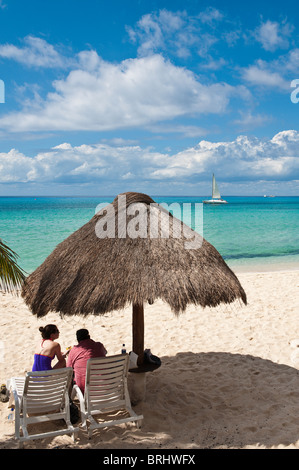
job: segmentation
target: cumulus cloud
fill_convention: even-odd
[[[299,49],[297,48],[292,49],[286,54],[280,56],[275,60],[269,63],[268,67],[273,70],[290,77],[294,75],[299,73]]]
[[[23,47],[18,47],[12,44],[8,44],[0,45],[0,58],[14,60],[28,67],[59,68],[64,68],[70,63],[70,59],[63,57],[53,46],[43,39],[29,35],[23,39],[24,45]]]
[[[294,130],[289,130],[278,133],[270,141],[244,136],[237,137],[236,140],[229,142],[217,142],[201,141],[196,147],[187,149],[174,156],[164,168],[160,168],[154,171],[152,175],[155,178],[177,178],[181,176],[186,179],[195,175],[210,174],[217,168],[223,180],[231,181],[240,180],[279,179],[298,179],[299,173],[299,153],[298,149],[299,137],[299,133]]]
[[[298,73],[299,69],[299,50],[294,48],[272,60],[263,60],[259,59],[253,64],[243,68],[241,72],[242,77],[249,85],[260,86],[271,89],[276,88],[277,91],[289,91],[290,86],[291,74]],[[291,35],[294,29],[292,25],[286,22],[279,23],[268,20],[260,24],[252,34],[255,39],[260,42],[265,51],[274,52],[280,49],[286,49],[290,47],[291,41]]]
[[[290,85],[288,80],[284,79],[279,72],[275,71],[269,70],[267,64],[262,61],[258,61],[258,63],[250,66],[244,69],[242,74],[245,81],[253,85],[282,89],[283,90],[289,90]]]
[[[124,172],[128,172],[134,161],[138,161],[141,154],[141,149],[137,146],[129,146],[115,147],[103,144],[93,145],[82,145],[73,147],[68,143],[63,143],[45,152],[41,152],[33,157],[28,157],[14,149],[7,153],[0,153],[0,182],[4,183],[23,182],[21,183],[34,182],[38,182],[42,183],[51,182],[71,183],[78,182],[83,183],[109,177],[113,178],[113,174],[119,176]],[[143,155],[147,152],[143,150]]]
[[[240,116],[240,118],[234,120],[234,124],[236,124],[238,128],[242,130],[246,129],[247,130],[251,128],[254,128],[262,126],[271,121],[272,118],[270,116],[263,114],[254,114],[249,110],[244,111],[240,110],[239,112]]]
[[[203,128],[199,126],[179,124],[175,125],[161,125],[161,123],[158,125],[152,125],[148,127],[148,130],[159,135],[160,134],[165,134],[163,133],[181,135],[185,137],[190,137],[194,138],[197,137],[201,137],[207,134],[208,130]]]
[[[223,13],[213,7],[207,7],[205,10],[198,15],[200,19],[203,23],[213,24],[217,22],[222,20],[224,17]]]
[[[289,38],[291,34],[294,29],[294,27],[288,23],[279,23],[268,20],[262,23],[255,31],[254,35],[257,41],[259,41],[264,49],[272,52],[278,49],[285,49],[289,47]]]
[[[273,60],[267,61],[259,59],[253,64],[241,69],[241,76],[249,85],[262,86],[262,87],[275,88],[279,91],[289,91],[290,87],[290,82],[299,72],[299,48],[295,48],[279,56]]]
[[[33,157],[29,157],[14,149],[7,153],[0,153],[0,183],[54,183],[69,184],[104,183],[106,188],[110,182],[117,183],[125,180],[134,184],[138,181],[143,182],[158,182],[167,185],[174,180],[176,184],[209,179],[216,167],[223,181],[229,182],[240,181],[280,181],[290,181],[299,179],[299,133],[294,130],[287,130],[279,133],[269,140],[265,140],[244,136],[237,137],[234,141],[220,142],[200,141],[198,145],[173,155],[166,153],[156,152],[149,148],[142,148],[137,145],[112,146],[107,144],[82,145],[73,147],[70,143],[62,143],[46,152],[42,152]]]
[[[157,12],[143,15],[134,28],[130,27],[126,28],[130,39],[134,43],[139,44],[138,49],[138,55],[141,56],[151,55],[158,52],[164,51],[169,48],[175,51],[177,55],[181,56],[185,55],[189,55],[189,47],[197,40],[194,34],[194,27],[190,28],[187,16],[185,12],[172,12],[164,9]]]
[[[213,45],[218,42],[219,38],[215,33],[214,27],[223,19],[224,15],[217,9],[210,7],[196,15],[190,16],[184,11],[172,12],[164,9],[145,15],[138,21],[134,27],[127,27],[127,32],[131,41],[138,46],[137,52],[139,56],[151,55],[155,53],[162,53],[171,54],[181,58],[188,58],[192,53],[199,54],[202,58],[208,55]]]
[[[27,157],[16,149],[12,149],[6,153],[0,153],[0,181],[3,183],[25,182],[30,181],[32,176],[32,172],[34,169],[33,160]]]
[[[203,113],[224,113],[231,97],[238,95],[244,96],[244,89],[221,83],[206,85],[202,84],[194,73],[184,68],[176,66],[159,55],[127,60],[117,64],[104,61],[93,51],[86,51],[79,56],[80,61],[85,65],[71,71],[65,79],[57,80],[53,82],[54,91],[48,94],[46,99],[37,98],[21,112],[15,112],[6,115],[0,119],[0,129],[14,132],[21,131],[64,130],[79,130],[98,131],[149,125],[160,121],[167,120],[182,116],[199,115]]]

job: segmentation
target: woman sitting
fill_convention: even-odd
[[[31,371],[41,371],[61,368],[66,367],[66,359],[65,361],[66,354],[62,354],[60,344],[55,341],[59,336],[59,331],[56,325],[49,324],[44,327],[40,327],[39,330],[42,336],[42,340],[37,346],[34,356],[34,363]],[[58,362],[52,367],[51,365],[52,361],[56,355]]]

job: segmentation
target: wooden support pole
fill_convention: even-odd
[[[144,309],[143,305],[133,305],[133,320],[132,324],[133,330],[133,350],[138,356],[137,364],[142,366],[144,357]]]

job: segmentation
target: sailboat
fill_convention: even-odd
[[[204,200],[203,203],[208,204],[220,205],[221,204],[227,204],[227,201],[226,201],[221,198],[217,183],[214,175],[213,173],[212,188],[212,199],[208,200]]]

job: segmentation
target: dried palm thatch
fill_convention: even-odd
[[[176,314],[183,312],[190,303],[202,306],[215,306],[241,299],[246,305],[246,295],[236,276],[226,264],[217,250],[197,233],[156,204],[149,196],[138,193],[123,193],[115,198],[112,204],[99,212],[86,224],[57,246],[44,262],[27,278],[22,290],[22,295],[34,314],[40,317],[52,310],[66,314],[103,314],[110,311],[121,309],[133,303],[133,337],[139,336],[139,340],[133,338],[133,350],[138,354],[137,348],[143,353],[143,306],[145,302],[151,302],[159,298],[166,302]],[[135,329],[139,329],[138,336]]]

